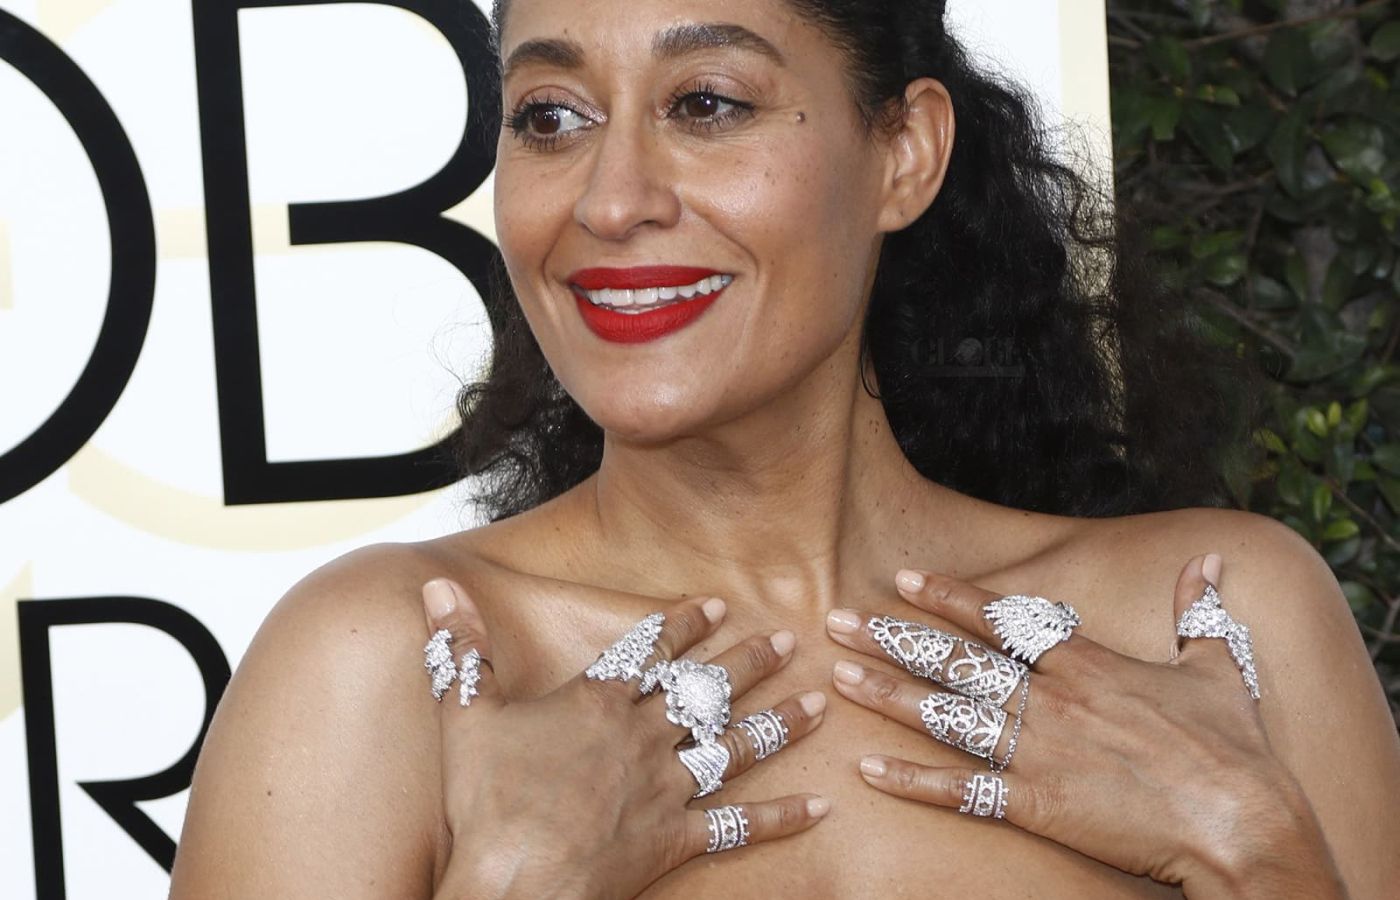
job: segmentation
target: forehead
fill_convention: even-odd
[[[813,49],[807,45],[822,38],[799,17],[785,0],[594,0],[509,0],[504,6],[500,45],[503,60],[508,60],[522,43],[544,40],[575,45],[585,56],[634,55],[640,52],[658,52],[688,26],[730,26],[730,41],[713,40],[714,44],[736,45],[767,53],[764,43],[781,57],[786,57],[785,47],[797,52]]]

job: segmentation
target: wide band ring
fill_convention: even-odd
[[[958,812],[980,817],[1005,818],[1008,790],[1003,778],[995,774],[976,773],[965,784],[962,802]]]
[[[870,619],[867,625],[868,634],[893,661],[912,674],[929,680],[969,697],[999,706],[1006,702],[1020,685],[1027,669],[1024,664],[981,644],[966,640],[923,624],[886,616],[877,616]]]
[[[741,806],[732,805],[705,810],[710,836],[707,853],[722,852],[747,845],[749,834],[749,823]]]
[[[761,761],[781,750],[787,744],[789,731],[780,714],[771,709],[767,709],[748,716],[738,722],[736,727],[742,730],[755,750],[755,760]]]
[[[983,609],[984,618],[991,623],[1004,651],[1009,655],[1031,666],[1047,650],[1059,643],[1069,640],[1074,628],[1081,624],[1081,618],[1073,606],[1060,602],[1052,602],[1043,597],[1020,595],[1008,595],[989,602]]]
[[[612,645],[601,653],[593,664],[584,671],[587,679],[603,681],[612,680],[625,682],[635,678],[644,680],[643,664],[653,655],[665,618],[663,613],[658,612],[647,615]]]
[[[1207,583],[1202,595],[1184,611],[1176,626],[1178,636],[1186,638],[1225,638],[1230,653],[1240,671],[1245,684],[1252,698],[1257,701],[1260,697],[1257,675],[1253,659],[1252,638],[1248,627],[1234,620],[1223,608],[1219,594],[1214,586]]]
[[[930,735],[941,742],[985,759],[992,759],[1008,719],[1007,713],[1001,708],[957,694],[935,692],[929,694],[920,704],[921,718]]]
[[[699,744],[713,742],[728,726],[731,714],[729,701],[732,689],[729,673],[721,666],[682,659],[656,663],[643,680],[643,689],[659,687],[666,693],[667,719],[674,724],[691,729],[693,739]]]
[[[727,769],[730,761],[730,752],[724,742],[714,741],[707,743],[700,743],[679,749],[677,753],[679,760],[690,771],[696,782],[698,790],[691,797],[697,799],[716,792],[723,787],[723,776]]]

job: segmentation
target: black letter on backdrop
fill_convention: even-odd
[[[103,623],[132,623],[157,628],[181,643],[197,663],[205,687],[205,712],[200,732],[184,756],[162,772],[136,779],[79,784],[167,873],[173,866],[176,842],[135,805],[139,802],[172,796],[190,786],[197,757],[215,710],[230,677],[229,663],[216,639],[193,615],[175,605],[151,599],[132,597],[91,597],[53,600],[21,600],[18,605],[19,638],[29,774],[32,833],[37,897],[62,899],[65,895],[65,885],[49,629],[67,625]]]
[[[255,290],[237,13],[240,9],[339,3],[347,0],[194,0],[193,11],[222,450],[225,503],[229,505],[392,496],[417,493],[452,483],[457,478],[447,450],[451,435],[431,447],[395,456],[270,463],[267,457]],[[441,30],[459,59],[468,87],[468,114],[461,143],[443,169],[423,182],[398,194],[354,201],[294,204],[288,209],[292,245],[386,240],[425,248],[453,264],[485,298],[496,250],[489,240],[441,214],[473,193],[487,178],[495,162],[494,79],[495,60],[487,20],[471,0],[371,0],[414,12]],[[498,314],[487,305],[495,327]]]
[[[11,64],[53,102],[74,131],[94,169],[105,206],[110,235],[111,270],[106,311],[92,354],[68,396],[37,430],[0,457],[0,504],[17,496],[51,475],[87,442],[104,421],[126,387],[143,346],[151,314],[155,284],[156,254],[153,218],[141,169],[129,140],[105,98],[72,59],[46,37],[6,11],[0,9],[0,58]],[[5,139],[17,139],[10,128]],[[56,307],[63,298],[50,298]]]

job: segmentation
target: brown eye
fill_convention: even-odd
[[[551,107],[538,108],[531,112],[529,124],[532,131],[539,135],[553,135],[559,133],[561,126],[561,118],[558,110]]]
[[[714,117],[720,112],[721,101],[716,95],[704,93],[696,93],[690,95],[683,100],[682,109],[685,115],[690,118],[702,119]]]

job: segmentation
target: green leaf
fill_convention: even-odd
[[[1386,502],[1394,513],[1400,514],[1400,480],[1393,476],[1384,474],[1378,474],[1377,484]]]
[[[1356,522],[1350,519],[1337,519],[1328,524],[1322,533],[1322,540],[1327,541],[1339,541],[1359,535],[1360,529]]]
[[[1281,438],[1274,432],[1267,428],[1259,428],[1254,433],[1255,441],[1260,445],[1272,452],[1285,456],[1288,452],[1288,448]]]
[[[1321,523],[1325,521],[1333,503],[1333,493],[1331,487],[1326,482],[1321,482],[1314,489],[1311,499],[1311,509],[1312,517],[1315,522]]]
[[[1374,465],[1387,472],[1393,474],[1400,475],[1400,445],[1391,443],[1379,446],[1371,453],[1371,461]]]
[[[1174,81],[1181,82],[1189,78],[1191,71],[1190,55],[1181,41],[1168,37],[1158,37],[1148,42],[1145,49],[1148,60],[1161,74]]]
[[[1329,405],[1326,414],[1326,420],[1329,427],[1334,428],[1341,424],[1342,416],[1342,409],[1340,403],[1336,401],[1332,401]]]
[[[1365,610],[1376,602],[1375,593],[1365,585],[1353,580],[1344,580],[1339,584],[1351,609],[1357,613]]]
[[[1297,305],[1297,300],[1282,283],[1265,275],[1254,273],[1249,278],[1249,294],[1250,304],[1254,309],[1271,311],[1291,309]]]
[[[1382,61],[1388,62],[1400,58],[1400,21],[1391,21],[1378,29],[1372,36],[1369,47],[1371,55]]]
[[[1295,105],[1276,125],[1266,145],[1266,152],[1275,169],[1275,174],[1281,186],[1291,195],[1301,195],[1303,188],[1302,176],[1308,141],[1307,120],[1304,111]]]
[[[1328,426],[1327,419],[1321,411],[1315,408],[1308,408],[1306,412],[1306,427],[1319,437],[1326,437],[1328,430]]]
[[[1354,433],[1360,433],[1365,426],[1369,412],[1369,406],[1365,398],[1354,401],[1346,407],[1345,414],[1346,419]]]
[[[1321,135],[1322,144],[1337,167],[1354,179],[1364,184],[1380,177],[1386,163],[1384,131],[1377,125],[1361,118],[1348,118],[1340,124],[1326,128]]]
[[[1361,541],[1359,537],[1354,536],[1327,547],[1323,555],[1327,563],[1334,568],[1347,564],[1355,558],[1360,548]]]
[[[1285,28],[1274,32],[1270,38],[1264,55],[1264,69],[1270,81],[1282,92],[1295,95],[1306,78],[1306,74],[1311,64],[1311,50],[1305,37],[1296,28]]]

